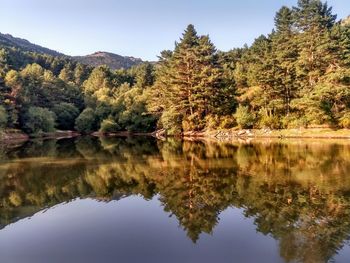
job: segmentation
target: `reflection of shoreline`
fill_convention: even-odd
[[[16,129],[0,131],[0,145],[2,144],[13,145],[17,144],[24,143],[30,140],[47,140],[52,139],[57,140],[66,139],[84,136],[105,137],[109,138],[118,137],[154,137],[155,133],[135,132],[123,131],[111,133],[92,132],[92,133],[85,135],[80,134],[79,132],[73,131],[59,131],[47,133],[43,133],[31,136],[21,131]]]
[[[218,144],[219,143],[235,145],[244,144],[252,144],[250,143],[259,144],[264,144],[266,145],[276,143],[280,144],[299,145],[304,145],[306,144],[315,146],[317,145],[321,146],[327,144],[350,145],[350,140],[342,138],[324,138],[320,139],[318,138],[304,137],[306,138],[300,137],[291,138],[267,137],[216,137],[206,136],[200,137],[184,137],[183,139],[184,141],[193,142],[214,143]]]

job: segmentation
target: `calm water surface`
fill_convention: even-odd
[[[24,144],[0,146],[0,263],[44,263],[175,262],[311,262],[350,262],[350,141],[261,141],[221,143],[215,142],[183,142],[175,140],[160,141],[150,138],[102,138],[83,137],[76,139],[33,141]]]

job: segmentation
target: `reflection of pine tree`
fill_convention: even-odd
[[[232,196],[230,193],[232,192],[234,173],[235,169],[229,171],[221,170],[214,171],[208,168],[200,165],[201,160],[197,160],[197,156],[193,154],[189,154],[188,158],[182,164],[184,168],[175,170],[162,176],[162,181],[157,182],[157,189],[161,195],[160,199],[164,205],[166,211],[171,212],[176,215],[181,226],[186,230],[189,237],[193,242],[197,241],[201,233],[206,233],[211,234],[213,229],[218,221],[218,214],[223,210],[229,206]]]

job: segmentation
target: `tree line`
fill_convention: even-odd
[[[318,0],[299,0],[296,6],[291,8],[284,6],[275,14],[275,27],[270,34],[260,36],[249,46],[233,49],[227,52],[218,51],[207,35],[199,36],[193,25],[189,25],[173,50],[162,51],[158,63],[145,63],[126,70],[111,71],[107,66],[93,68],[62,58],[21,51],[20,49],[4,47],[0,49],[0,127],[20,128],[25,132],[35,134],[55,130],[75,130],[86,133],[94,131],[109,132],[127,131],[134,132],[148,132],[163,128],[167,134],[180,134],[187,131],[234,128],[269,128],[274,129],[308,127],[321,125],[342,128],[350,128],[350,24],[345,21],[338,21],[330,6]]]

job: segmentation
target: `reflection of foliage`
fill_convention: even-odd
[[[220,212],[231,206],[243,208],[247,217],[253,217],[258,231],[265,234],[269,234],[280,241],[280,253],[288,261],[316,262],[329,260],[342,247],[350,232],[350,178],[347,176],[350,170],[350,145],[332,143],[258,143],[250,144],[230,143],[180,142],[175,140],[161,141],[139,138],[105,138],[83,137],[76,140],[49,141],[29,143],[21,148],[1,149],[3,160],[0,164],[0,224],[7,224],[19,217],[27,216],[41,209],[79,197],[84,198],[89,197],[107,201],[129,195],[140,195],[149,200],[157,194],[166,211],[176,216],[180,224],[195,243],[201,233],[212,233]],[[17,160],[10,162],[4,160]]]
[[[176,215],[180,223],[187,231],[190,238],[195,242],[199,239],[199,234],[203,232],[211,234],[214,226],[217,224],[217,218],[220,212],[228,207],[232,198],[232,183],[234,178],[231,173],[220,173],[213,171],[199,169],[195,168],[193,162],[191,167],[186,167],[180,171],[172,172],[164,174],[161,179],[162,181],[156,184],[161,197],[160,198],[167,212],[171,212]]]

